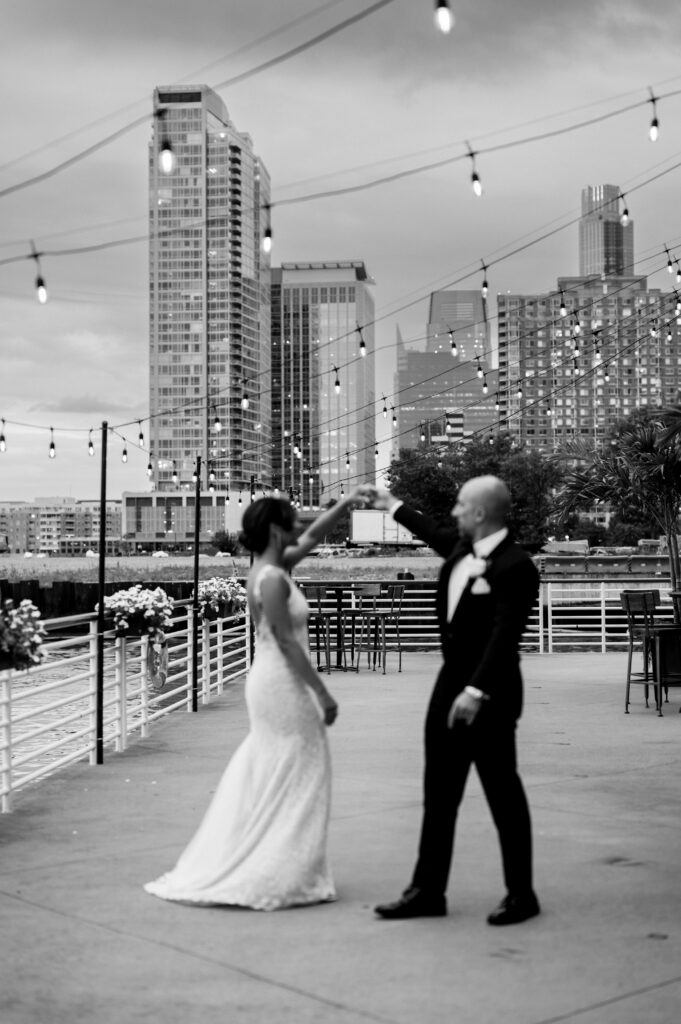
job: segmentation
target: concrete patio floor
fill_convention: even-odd
[[[104,767],[71,767],[17,796],[13,813],[0,816],[0,1020],[5,1024],[128,1024],[132,1022],[331,1024],[372,1021],[388,1024],[556,1024],[677,1024],[681,1016],[681,720],[678,690],[672,690],[661,719],[636,687],[630,716],[623,713],[625,655],[569,654],[525,656],[526,708],[519,730],[520,761],[534,820],[536,885],[544,913],[524,925],[494,930],[484,918],[503,894],[497,839],[476,776],[472,774],[460,816],[447,918],[392,922],[375,919],[371,907],[400,893],[412,869],[420,817],[422,721],[439,657],[428,653],[406,655],[402,674],[389,654],[387,675],[336,673],[329,682],[342,710],[330,734],[334,764],[334,803],[329,846],[340,899],[335,904],[269,913],[167,904],[144,893],[141,884],[171,866],[197,824],[226,763],[247,729],[241,684],[192,715],[177,711],[121,755],[108,754]]]

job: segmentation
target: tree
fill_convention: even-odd
[[[486,440],[474,439],[445,453],[430,450],[406,451],[391,466],[391,488],[396,495],[433,517],[442,519],[449,516],[458,490],[465,481],[475,476],[491,474],[501,477],[509,486],[512,502],[509,524],[520,542],[529,548],[540,549],[550,531],[549,516],[553,505],[552,493],[562,478],[562,469],[536,452],[519,450],[510,436],[505,433]]]
[[[212,543],[215,548],[226,553],[233,554],[237,549],[239,545],[238,540],[238,535],[229,533],[224,531],[217,531],[213,537]]]
[[[677,522],[681,499],[681,459],[676,438],[671,439],[658,410],[649,410],[646,416],[638,409],[636,414],[622,423],[608,445],[598,450],[576,442],[565,447],[558,458],[572,462],[554,502],[556,510],[561,518],[600,503],[608,503],[622,522],[645,521],[648,535],[651,522],[667,539],[672,587],[676,588],[681,578],[677,540]]]

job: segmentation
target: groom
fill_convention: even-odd
[[[531,559],[511,538],[505,523],[510,509],[509,491],[503,481],[490,475],[473,478],[463,485],[451,514],[457,524],[439,524],[405,505],[387,491],[378,491],[373,506],[386,511],[445,559],[438,582],[436,604],[444,660],[429,705],[425,727],[424,809],[418,858],[411,884],[398,900],[374,908],[381,918],[392,919],[446,915],[445,894],[452,856],[456,817],[470,767],[474,763],[499,835],[507,894],[486,920],[492,925],[517,924],[541,912],[532,884],[532,842],[529,810],[516,763],[515,727],[522,710],[522,682],[519,665],[519,643],[538,593],[538,573]]]

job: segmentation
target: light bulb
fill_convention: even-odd
[[[438,30],[444,34],[449,34],[454,23],[454,17],[449,7],[448,0],[437,0],[435,11],[435,23]]]
[[[0,432],[0,452],[6,452],[6,441],[4,433],[5,420],[2,418],[2,429]]]
[[[48,295],[44,280],[42,276],[38,276],[35,284],[37,295],[38,301],[42,304],[46,304],[48,297]]]
[[[270,227],[265,229],[262,246],[264,254],[270,254],[272,250],[272,231]]]
[[[121,461],[125,464],[128,460],[128,456],[127,447],[124,446],[122,452],[121,457]]]
[[[147,475],[150,479],[151,478],[153,473],[153,467],[150,459],[148,463],[147,468]]]
[[[159,166],[162,173],[167,174],[171,174],[175,168],[176,164],[176,159],[169,139],[167,137],[162,140],[159,155]]]
[[[471,182],[474,194],[478,197],[481,197],[483,193],[483,188],[477,172],[473,171],[471,175]]]
[[[51,438],[49,448],[49,458],[53,460],[56,456],[56,450],[54,441],[53,428],[50,429]]]
[[[659,122],[657,116],[654,116],[651,122],[649,129],[649,138],[651,142],[655,142],[657,140],[659,133]]]
[[[241,402],[241,407],[244,411],[249,409],[249,399],[247,393],[244,392]]]

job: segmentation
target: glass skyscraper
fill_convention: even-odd
[[[270,183],[266,169],[254,153],[251,136],[236,129],[221,98],[206,86],[159,86],[154,93],[153,135],[149,152],[150,444],[154,488],[163,490],[191,488],[197,454],[203,458],[202,489],[233,490],[248,489],[252,480],[267,487],[271,479],[270,412],[270,265],[261,243],[269,221]],[[160,151],[169,145],[176,163],[171,173],[163,173],[159,164]]]
[[[272,453],[273,485],[298,500],[303,507],[317,507],[340,497],[342,491],[361,481],[375,479],[374,336],[374,302],[369,287],[373,283],[362,261],[326,261],[307,263],[286,263],[272,271]]]

